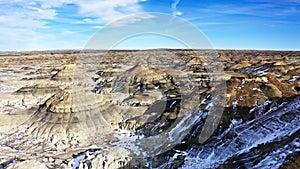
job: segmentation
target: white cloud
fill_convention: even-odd
[[[78,5],[80,10],[80,14],[84,16],[89,16],[98,18],[100,20],[97,22],[107,23],[111,22],[125,15],[141,12],[141,8],[139,4],[139,0],[100,0],[102,1],[96,0],[75,0],[74,3]]]
[[[62,35],[72,35],[77,33],[73,31],[71,31],[67,30],[69,31],[64,31],[63,30]]]
[[[90,28],[97,29],[101,29],[105,27],[106,26],[102,26],[98,25],[100,26],[93,26]]]
[[[76,21],[75,24],[93,24],[97,23],[97,21],[93,19],[87,18],[85,18],[79,21]]]
[[[57,14],[55,9],[49,8],[43,8],[38,6],[38,1],[33,1],[29,2],[24,0],[15,0],[13,1],[0,1],[0,10],[1,8],[0,17],[0,41],[5,43],[1,45],[0,50],[24,50],[28,49],[31,44],[35,43],[44,37],[46,37],[49,35],[43,35],[36,30],[47,28],[47,21],[55,18]]]
[[[54,19],[57,14],[56,11],[56,10],[48,8],[50,9],[48,9],[33,7],[29,6],[28,9],[30,10],[27,10],[28,12],[26,17],[29,18],[35,19],[37,20],[41,20]]]
[[[12,0],[8,1],[4,0],[0,0],[0,41],[6,43],[0,46],[0,50],[29,50],[38,44],[38,46],[42,46],[41,41],[45,41],[45,38],[49,36],[54,40],[52,43],[55,43],[55,38],[57,36],[61,36],[55,32],[50,32],[54,29],[49,26],[49,22],[59,19],[57,15],[57,9],[61,7],[65,4],[73,4],[78,7],[78,13],[72,14],[78,18],[84,18],[83,20],[79,20],[76,24],[98,24],[103,25],[112,22],[120,17],[135,13],[142,12],[141,6],[139,4],[140,0],[30,0]],[[75,33],[70,31],[64,31],[61,35],[69,35]],[[44,49],[48,48],[49,43],[44,45]],[[46,29],[47,34],[41,32]],[[68,24],[75,24],[74,23],[65,23]]]
[[[174,14],[177,16],[179,16],[183,15],[183,12],[178,11]]]
[[[174,16],[179,16],[183,14],[183,13],[177,10],[177,7],[180,2],[180,0],[174,0],[172,4],[171,5],[172,11]]]
[[[152,15],[147,13],[142,13],[144,14],[134,15],[128,16],[121,20],[118,20],[109,24],[108,26],[118,27],[122,26],[126,26],[126,25],[138,22],[145,19],[149,19],[154,17],[156,17]]]
[[[60,7],[64,4],[69,4],[74,2],[71,0],[36,0],[36,1],[41,3],[41,7],[44,8],[55,8]]]

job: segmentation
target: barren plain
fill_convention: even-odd
[[[71,50],[67,51],[2,52],[0,52],[0,168],[35,168],[39,169],[48,168],[170,168],[300,168],[300,52],[292,51],[218,50],[214,51],[157,49],[151,50],[82,51]],[[211,132],[205,140],[198,139],[202,131]],[[207,120],[215,124],[206,126]]]

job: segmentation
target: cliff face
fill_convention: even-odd
[[[213,51],[202,51],[180,50],[152,50],[148,51],[112,51],[107,53],[100,51],[62,51],[38,52],[0,53],[0,168],[71,168],[172,168],[189,168],[225,168],[252,167],[278,168],[283,167],[298,168],[300,145],[299,135],[300,129],[300,52],[260,51]]]

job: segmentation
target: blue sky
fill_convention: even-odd
[[[13,0],[9,1],[5,0],[0,0],[0,51],[39,50],[64,49],[82,49],[91,37],[99,30],[119,19],[131,14],[137,14],[143,12],[156,12],[173,15],[185,20],[196,26],[209,40],[215,49],[260,49],[283,50],[300,50],[300,0],[221,0],[122,0]],[[177,48],[181,46],[176,40],[164,37],[152,37],[147,35],[127,40],[117,47],[124,48],[146,48],[169,47]],[[128,22],[133,25],[141,19],[136,19]]]

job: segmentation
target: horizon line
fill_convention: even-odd
[[[54,52],[79,51],[79,52],[82,51],[138,51],[157,50],[213,50],[220,51],[224,50],[231,51],[283,51],[296,52],[300,52],[300,49],[255,49],[247,48],[243,49],[227,48],[208,49],[199,49],[181,48],[140,48],[135,48],[137,49],[131,48],[120,48],[116,49],[75,49],[43,49],[25,50],[14,50],[0,51],[0,53],[10,53],[17,52],[15,53],[22,52]]]

